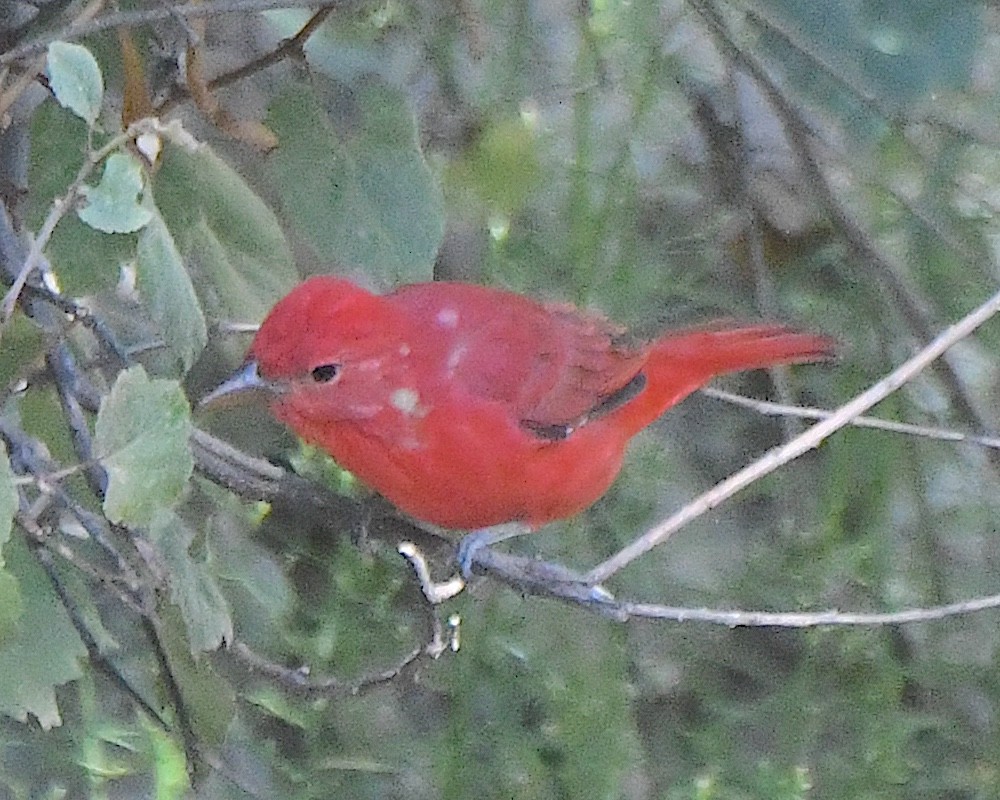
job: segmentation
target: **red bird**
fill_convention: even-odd
[[[412,517],[450,529],[479,529],[514,521],[534,527],[581,512],[603,495],[619,472],[629,440],[668,409],[718,374],[819,359],[832,355],[832,341],[822,336],[796,332],[777,325],[703,328],[667,333],[651,343],[633,346],[623,342],[623,330],[599,316],[564,305],[543,304],[514,293],[462,283],[423,283],[378,296],[340,278],[316,277],[303,282],[273,308],[254,339],[244,367],[205,400],[253,389],[267,389],[273,414]]]

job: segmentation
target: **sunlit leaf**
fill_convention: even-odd
[[[77,211],[82,221],[94,228],[106,233],[132,233],[147,225],[152,217],[150,210],[142,206],[139,197],[144,185],[144,174],[141,166],[130,154],[116,153],[108,157],[100,183],[96,186],[83,186],[83,193],[87,203]]]
[[[141,365],[121,372],[108,396],[102,401],[95,428],[94,449],[108,472],[108,486],[104,502],[104,511],[112,521],[140,525],[148,525],[158,510],[169,507],[182,491],[193,470],[193,461],[188,442],[190,431],[190,409],[184,394],[177,381],[149,379]]]
[[[457,160],[449,172],[449,178],[461,186],[473,190],[494,213],[512,214],[517,212],[537,188],[541,175],[536,151],[537,143],[531,129],[520,120],[507,120],[492,126],[484,132],[465,158]]]
[[[144,728],[151,745],[157,790],[157,800],[178,800],[190,796],[190,783],[187,763],[183,748],[177,738],[151,723],[146,718],[142,718]]]
[[[46,61],[49,83],[58,102],[86,121],[89,125],[93,125],[100,111],[104,89],[102,73],[96,60],[87,48],[80,45],[60,41],[49,44]]]

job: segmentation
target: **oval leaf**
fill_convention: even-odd
[[[4,444],[0,441],[0,549],[8,541],[11,532],[13,519],[18,507],[18,496],[14,482],[13,474]],[[2,557],[0,558],[0,567],[3,563]]]
[[[84,186],[82,192],[87,201],[86,205],[77,212],[81,220],[95,229],[108,233],[132,233],[147,225],[152,217],[151,212],[140,204],[139,196],[144,184],[144,174],[138,161],[128,154],[117,153],[108,157],[101,181],[96,187]]]
[[[291,250],[274,213],[243,179],[208,147],[203,145],[194,152],[172,144],[165,148],[161,165],[153,184],[157,206],[185,262],[192,270],[192,279],[206,313],[210,316],[250,322],[258,322],[276,301],[290,290],[299,280]]]
[[[233,640],[233,624],[227,603],[206,562],[193,557],[188,550],[196,534],[171,510],[160,510],[155,515],[148,532],[149,537],[165,564],[171,591],[171,600],[180,610],[187,632],[192,654],[216,649]]]
[[[94,449],[108,473],[108,485],[104,501],[104,511],[112,522],[148,526],[157,511],[169,507],[181,493],[193,471],[193,461],[188,442],[191,429],[189,404],[177,381],[149,378],[140,365],[121,372],[108,396],[102,401],[95,427]]]
[[[49,44],[47,55],[47,74],[51,88],[58,102],[92,126],[96,120],[102,103],[104,87],[102,73],[96,60],[88,49],[80,45],[59,41]]]
[[[2,645],[16,629],[21,615],[22,607],[19,585],[15,576],[3,569],[4,561],[1,550],[10,537],[14,515],[18,507],[18,497],[10,464],[4,445],[0,442],[0,645]]]
[[[138,289],[152,315],[154,322],[162,331],[167,347],[179,358],[184,373],[190,368],[207,343],[207,328],[202,309],[183,260],[166,225],[157,212],[139,237],[137,252]]]
[[[444,232],[443,198],[419,148],[414,119],[402,92],[376,83],[358,89],[356,93],[336,101],[350,107],[343,112],[350,122],[339,126],[323,110],[321,101],[310,91],[298,88],[289,91],[272,106],[268,122],[281,141],[272,161],[274,181],[280,192],[286,215],[325,260],[360,267],[387,285],[431,279],[435,259]]]

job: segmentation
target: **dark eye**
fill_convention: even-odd
[[[316,383],[327,383],[336,378],[340,370],[340,364],[324,364],[316,367],[311,370],[311,376]]]

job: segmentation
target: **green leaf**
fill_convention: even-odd
[[[138,288],[152,314],[153,320],[162,331],[168,348],[178,357],[185,373],[190,368],[207,343],[207,329],[202,309],[183,260],[161,216],[157,212],[139,237],[137,253]]]
[[[233,639],[233,626],[227,603],[205,562],[194,558],[188,551],[196,535],[174,512],[164,509],[156,512],[148,532],[151,541],[161,556],[167,569],[172,601],[179,609],[187,629],[192,653],[214,650]]]
[[[5,568],[0,568],[0,649],[2,649],[19,630],[19,625],[23,616],[23,600],[17,578]]]
[[[33,190],[26,196],[29,223],[32,230],[37,230],[49,212],[53,198],[62,197],[80,169],[87,146],[88,131],[84,122],[50,102],[41,106],[33,116],[31,132],[31,160],[28,184]],[[83,223],[75,213],[64,217],[54,231],[46,251],[63,291],[71,295],[99,294],[113,288],[119,276],[118,265],[134,258],[135,239],[130,236],[109,236]]]
[[[146,717],[140,718],[151,748],[155,773],[156,795],[157,800],[169,800],[190,797],[191,787],[184,751],[178,739],[154,724]]]
[[[13,519],[18,507],[18,496],[14,482],[13,474],[4,444],[0,441],[0,550],[9,539],[12,528]],[[4,564],[2,558],[0,558],[0,565]]]
[[[95,428],[94,449],[108,472],[109,479],[103,509],[112,522],[137,525],[149,525],[158,510],[169,507],[181,493],[193,471],[193,461],[188,442],[191,428],[189,406],[180,385],[174,380],[149,379],[141,365],[121,372],[108,396],[102,401]]]
[[[274,214],[237,173],[205,145],[193,153],[181,147],[168,145],[154,183],[157,205],[182,257],[191,270],[191,277],[206,312],[212,316],[257,323],[276,302],[300,280],[291,251]]]
[[[50,86],[58,102],[92,126],[98,116],[102,102],[104,88],[101,70],[95,58],[88,49],[80,45],[59,41],[49,44],[47,55],[47,70]]]
[[[196,737],[200,744],[213,748],[221,745],[235,713],[235,694],[230,684],[213,669],[209,659],[197,659],[193,657],[191,645],[185,635],[186,629],[178,607],[165,603],[159,608],[161,625],[161,643],[166,651],[171,670],[189,712]]]
[[[115,153],[108,157],[101,181],[96,187],[84,186],[82,192],[88,203],[77,212],[80,219],[88,225],[104,233],[130,233],[142,229],[152,218],[152,212],[140,204],[139,196],[144,186],[144,173],[138,161],[129,154]]]
[[[15,630],[22,613],[22,601],[17,579],[4,568],[3,549],[10,537],[14,515],[18,507],[18,496],[14,482],[14,478],[4,444],[0,441],[0,647]]]
[[[361,268],[387,285],[431,279],[434,260],[443,235],[444,220],[442,195],[419,149],[414,120],[403,93],[383,85],[369,84],[335,101],[346,107],[337,122],[322,110],[322,102],[309,89],[297,88],[287,91],[270,109],[269,123],[281,142],[272,159],[272,174],[288,219],[325,260]]]
[[[251,636],[265,630],[278,634],[284,634],[283,623],[294,598],[288,579],[275,553],[247,534],[251,511],[242,500],[214,485],[207,487],[203,481],[200,488],[208,493],[216,510],[209,520],[205,545],[207,564],[220,584],[225,587],[226,595],[240,623],[244,637]]]
[[[17,635],[0,647],[0,712],[26,723],[29,714],[34,715],[44,730],[62,724],[53,688],[81,676],[80,659],[86,656],[86,650],[55,593],[47,575],[36,563],[22,540],[15,537],[5,549],[10,572],[20,585],[23,602],[23,616]]]
[[[536,149],[538,144],[532,131],[521,119],[501,121],[487,128],[464,157],[455,161],[449,169],[450,182],[473,190],[493,211],[509,215],[516,214],[535,194],[542,174]]]

